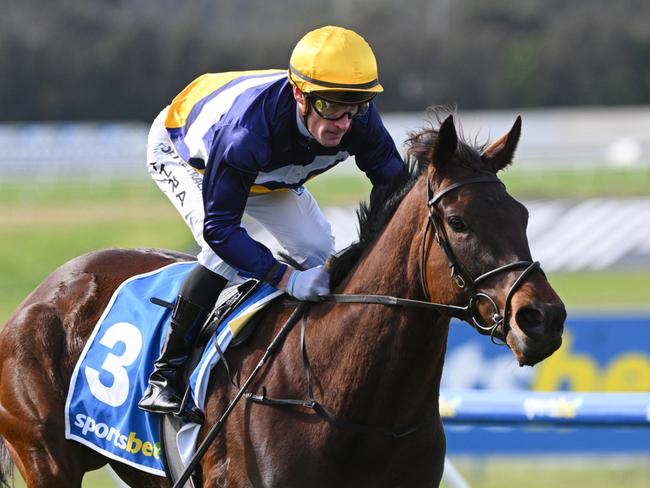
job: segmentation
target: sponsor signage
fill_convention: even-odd
[[[595,398],[606,404],[609,416],[614,419],[618,411],[620,419],[631,407],[629,399],[650,391],[650,315],[585,315],[569,315],[566,325],[563,345],[554,355],[534,367],[519,368],[508,347],[494,345],[488,337],[480,336],[470,326],[458,321],[452,322],[442,383],[441,412],[449,418],[461,404],[461,396],[444,393],[466,389],[493,391],[495,398],[504,400],[487,402],[483,410],[474,400],[472,413],[486,425],[491,414],[503,424],[497,427],[475,426],[456,426],[452,420],[445,422],[449,453],[515,453],[579,451],[590,452],[626,451],[650,451],[647,429],[636,429],[624,424],[605,428],[594,426],[580,418],[580,411],[587,411],[583,400]],[[502,420],[509,417],[521,419],[550,414],[565,420],[564,425],[543,428],[521,421],[509,426]],[[521,396],[521,413],[508,412],[507,398],[511,405]],[[525,397],[525,391],[533,391],[536,396]],[[602,396],[602,392],[618,394],[610,397]],[[541,392],[559,392],[556,396]],[[627,396],[621,392],[635,393]]]

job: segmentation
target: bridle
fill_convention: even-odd
[[[495,175],[464,179],[448,186],[434,194],[430,179],[426,177],[428,215],[420,246],[419,272],[422,291],[426,299],[430,296],[426,278],[426,264],[430,247],[426,245],[429,232],[433,229],[435,241],[445,253],[454,283],[469,296],[468,305],[462,306],[380,295],[346,294],[332,294],[321,297],[322,301],[341,303],[359,303],[378,304],[441,311],[468,322],[479,332],[489,335],[494,343],[494,334],[499,325],[503,324],[503,338],[507,338],[512,297],[528,275],[537,270],[542,271],[539,262],[518,261],[501,266],[473,278],[455,256],[444,229],[441,218],[435,207],[444,196],[457,189],[470,184],[496,183],[504,185]],[[302,407],[311,409],[336,427],[363,433],[376,433],[397,439],[411,435],[429,422],[428,420],[397,432],[390,430],[340,419],[315,399],[311,383],[311,370],[305,340],[305,330],[310,302],[301,302],[273,340],[256,366],[218,421],[210,430],[187,465],[180,478],[174,484],[174,488],[178,488],[184,485],[219,432],[240,398],[245,395],[248,401],[264,405]],[[271,398],[267,396],[266,389],[262,386],[262,395],[245,392],[265,363],[280,346],[289,332],[299,320],[301,324],[301,336],[300,340],[308,399],[293,399]],[[507,294],[502,315],[495,300],[487,293],[479,291],[479,284],[500,273],[522,268],[522,272],[512,284]],[[494,310],[491,325],[482,325],[477,307],[479,300],[486,300]]]
[[[473,279],[454,253],[442,223],[442,218],[436,210],[436,206],[444,196],[464,186],[472,184],[495,183],[503,185],[500,179],[495,176],[482,176],[462,180],[447,186],[434,194],[430,179],[426,177],[428,214],[420,246],[419,272],[422,291],[425,298],[430,298],[429,289],[426,278],[426,264],[430,248],[427,244],[427,235],[433,228],[435,241],[444,252],[449,265],[454,283],[468,295],[468,302],[466,306],[436,303],[428,301],[408,299],[390,296],[355,294],[332,294],[321,297],[322,301],[341,303],[362,303],[425,309],[443,312],[467,322],[483,335],[490,335],[492,341],[496,343],[494,334],[501,324],[504,341],[510,328],[511,299],[527,277],[536,270],[543,272],[538,261],[517,261],[495,268]],[[500,273],[516,269],[524,269],[513,283],[507,293],[502,314],[495,300],[485,292],[480,291],[479,286],[489,279]],[[477,305],[481,300],[486,301],[493,309],[492,324],[486,325],[482,323]]]
[[[509,330],[509,320],[511,312],[511,301],[514,294],[524,281],[533,271],[538,270],[542,271],[538,261],[516,261],[493,269],[473,279],[454,253],[442,223],[442,218],[435,208],[445,195],[464,186],[472,184],[497,183],[503,186],[501,180],[495,176],[484,176],[465,179],[452,184],[434,194],[430,179],[426,177],[427,187],[427,198],[428,216],[422,238],[420,248],[419,272],[422,291],[425,297],[430,297],[426,276],[426,264],[430,247],[426,245],[428,232],[433,228],[435,241],[443,251],[446,257],[454,283],[470,297],[466,307],[450,307],[451,315],[468,322],[478,331],[484,334],[489,334],[493,343],[495,330],[501,325],[504,340]],[[488,294],[479,290],[480,284],[500,273],[523,268],[522,272],[512,284],[507,294],[502,315],[495,300]],[[486,325],[482,323],[480,314],[477,305],[481,300],[486,301],[493,308],[492,324]]]

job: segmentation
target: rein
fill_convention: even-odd
[[[428,217],[420,246],[420,254],[419,269],[423,296],[429,296],[425,270],[427,255],[426,238],[430,228],[435,230],[435,240],[445,253],[451,269],[454,282],[470,296],[467,306],[461,306],[382,295],[348,294],[330,294],[321,297],[321,302],[373,304],[411,308],[419,308],[432,311],[444,312],[467,321],[471,318],[470,324],[479,331],[488,332],[494,343],[494,332],[499,325],[503,324],[504,339],[508,330],[507,321],[510,315],[511,299],[526,277],[535,270],[541,270],[539,262],[518,261],[498,267],[472,279],[456,258],[435,209],[436,205],[443,196],[456,189],[469,184],[488,183],[504,184],[494,175],[463,180],[449,186],[434,195],[432,191],[429,179],[427,179],[427,195]],[[246,394],[248,400],[262,405],[287,406],[297,406],[311,409],[334,426],[363,433],[377,433],[397,439],[413,434],[429,420],[397,432],[384,428],[362,424],[339,418],[315,399],[311,383],[311,369],[305,341],[305,331],[307,320],[307,312],[301,322],[301,347],[304,374],[307,387],[307,399],[281,399],[268,397],[266,388],[262,387],[262,395]],[[511,286],[507,294],[502,316],[495,300],[487,294],[476,290],[480,283],[500,273],[518,268],[525,268]],[[484,325],[479,321],[476,303],[481,299],[487,300],[494,309],[493,324],[489,326]]]
[[[182,488],[198,465],[205,454],[207,450],[223,427],[228,417],[265,363],[283,342],[286,337],[296,324],[306,313],[311,304],[310,302],[301,302],[292,313],[266,350],[263,356],[258,363],[238,392],[235,397],[230,403],[216,424],[212,426],[210,430],[199,446],[187,465],[178,480],[173,484],[173,488]]]
[[[495,268],[473,279],[456,258],[442,224],[442,219],[435,208],[442,197],[452,191],[469,184],[493,183],[503,184],[495,175],[462,180],[450,185],[435,194],[427,177],[427,198],[428,216],[420,245],[419,267],[421,288],[425,297],[430,296],[425,271],[429,247],[426,246],[427,235],[433,228],[435,241],[445,253],[454,283],[469,295],[467,306],[461,306],[382,295],[344,294],[331,294],[320,297],[322,302],[376,304],[446,312],[467,322],[480,332],[489,333],[493,343],[495,330],[502,324],[504,339],[508,332],[512,298],[527,276],[536,270],[542,271],[539,262],[517,261]],[[405,437],[419,430],[428,420],[397,432],[379,427],[362,424],[339,418],[315,399],[311,382],[311,368],[306,346],[305,333],[310,302],[301,302],[275,337],[263,356],[218,421],[209,431],[178,480],[174,483],[173,488],[182,488],[222,428],[227,418],[243,395],[248,400],[262,405],[295,406],[309,408],[334,426],[363,433],[377,433],[396,439]],[[245,392],[259,371],[299,320],[301,323],[301,348],[308,398],[304,400],[271,398],[267,396],[266,388],[262,386],[262,396]],[[507,293],[502,316],[495,300],[486,293],[477,290],[480,283],[500,273],[524,268]],[[477,306],[479,300],[486,300],[494,310],[491,325],[482,325]]]

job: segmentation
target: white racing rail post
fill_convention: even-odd
[[[445,457],[444,465],[443,480],[448,486],[450,488],[470,488],[470,486],[465,480],[455,466],[451,462],[448,457]]]

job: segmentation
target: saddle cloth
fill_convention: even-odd
[[[196,262],[174,263],[154,271],[129,278],[117,288],[95,327],[77,362],[72,376],[65,407],[65,438],[77,441],[106,456],[152,474],[165,476],[159,434],[160,416],[140,410],[137,405],[148,383],[148,378],[164,341],[171,313],[170,309],[150,303],[149,298],[155,297],[168,302],[174,301],[184,279]],[[203,409],[210,370],[220,359],[215,344],[215,340],[223,352],[250,317],[283,292],[263,282],[257,290],[224,319],[208,344],[198,365],[191,375],[192,398],[198,408]]]

